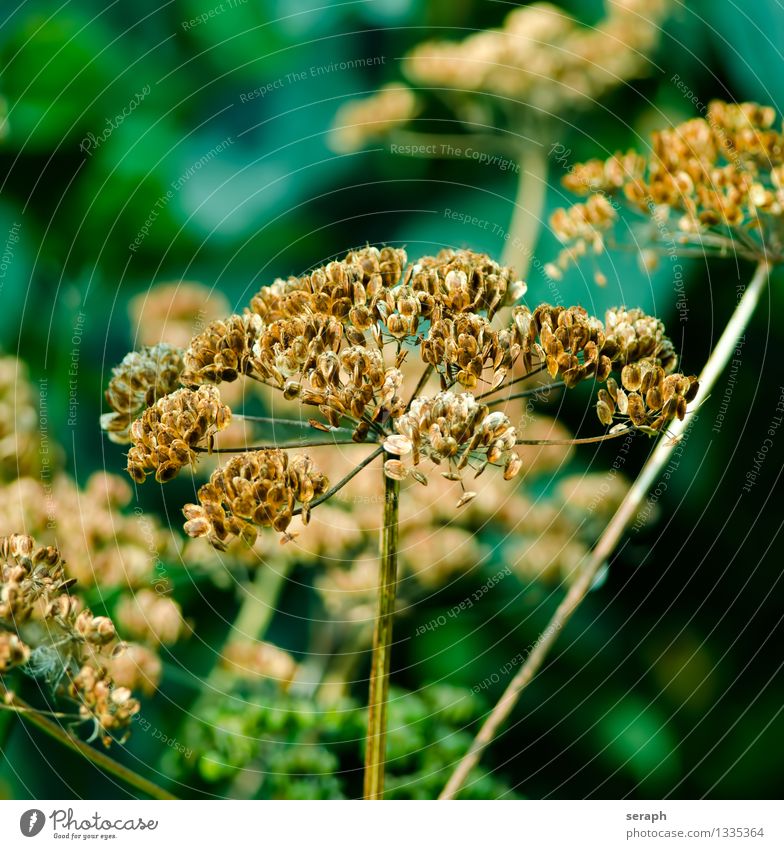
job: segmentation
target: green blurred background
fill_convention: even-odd
[[[501,238],[444,217],[448,207],[508,226],[517,177],[476,163],[395,157],[381,143],[353,156],[333,153],[326,136],[338,105],[400,77],[399,58],[424,37],[452,36],[500,23],[512,4],[466,0],[369,0],[330,5],[302,0],[236,0],[201,25],[184,23],[221,5],[213,0],[72,0],[63,4],[7,0],[0,11],[0,89],[9,110],[7,135],[0,149],[0,243],[16,233],[0,288],[1,349],[28,361],[34,382],[48,377],[52,434],[66,447],[66,468],[80,481],[97,468],[123,473],[123,452],[103,441],[97,424],[109,369],[134,345],[127,310],[128,300],[162,280],[197,280],[216,287],[239,309],[262,284],[309,268],[364,242],[405,244],[412,256],[461,245],[501,255]],[[731,403],[720,434],[711,431],[727,381],[707,400],[653,525],[630,536],[606,577],[561,636],[552,660],[527,691],[488,762],[518,794],[533,797],[768,797],[780,793],[784,695],[779,490],[784,438],[777,436],[751,492],[741,491],[775,411],[783,378],[777,351],[784,333],[774,320],[782,306],[781,279],[775,279],[747,335]],[[784,9],[774,0],[708,0],[679,4],[654,60],[661,71],[622,89],[560,133],[573,161],[638,143],[652,129],[695,113],[671,79],[676,73],[700,98],[755,99],[783,108]],[[465,598],[465,586],[434,593],[398,626],[395,682],[414,691],[434,681],[471,687],[534,641],[561,595],[561,589],[508,582],[478,606],[429,635],[412,639],[415,629]],[[687,320],[681,321],[669,269],[647,276],[629,256],[612,257],[607,288],[596,287],[590,269],[573,269],[559,286],[565,298],[597,311],[619,302],[652,310],[667,323],[688,372],[697,372],[736,303],[736,285],[752,272],[732,260],[691,262],[686,269]],[[2,795],[118,797],[127,792],[21,725],[6,740],[0,772]],[[144,713],[173,734],[194,693],[178,676],[165,674],[162,691]],[[119,758],[158,770],[159,746],[136,734]],[[166,668],[200,670],[207,662],[195,641],[175,650]],[[78,413],[70,426],[68,371],[74,349],[79,349]],[[573,468],[606,468],[614,453],[609,449],[576,455]],[[291,651],[305,651],[306,639],[285,619],[275,635]],[[575,0],[563,6],[589,22],[601,12],[600,0]],[[566,200],[556,164],[551,170],[548,211]],[[535,253],[550,261],[559,247],[545,227]],[[139,106],[103,140],[106,123],[135,100]],[[380,56],[369,68],[329,69],[330,63]],[[166,516],[166,505],[151,487],[141,504]],[[528,296],[546,301],[548,289],[532,274]],[[565,405],[563,415],[576,429],[585,407]],[[196,592],[184,608],[197,618],[204,601]],[[128,248],[155,211],[155,218],[135,251]],[[648,446],[639,444],[629,470],[640,466]],[[234,602],[229,593],[211,601],[229,612]],[[503,680],[484,695],[498,697]]]

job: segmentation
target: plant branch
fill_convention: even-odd
[[[432,364],[428,364],[420,378],[409,400],[406,405],[406,411],[409,410],[412,403],[417,397],[428,381],[432,373],[434,368]]]
[[[495,399],[487,402],[488,406],[504,403],[511,401],[537,395],[542,392],[555,388],[560,388],[566,385],[564,381],[558,381],[542,385],[517,393],[511,395],[505,398]]]
[[[274,417],[256,416],[243,414],[232,411],[232,418],[246,421],[254,423],[267,424],[284,428],[295,428],[303,429],[310,432],[316,430],[310,422],[299,419],[285,419]],[[332,427],[329,432],[342,432],[351,433],[351,428]]]
[[[197,453],[214,454],[235,454],[267,450],[296,448],[317,447],[333,445],[359,444],[351,438],[327,439],[312,438],[267,445],[232,447],[219,447],[207,448],[198,446],[194,449]]]
[[[620,430],[612,433],[607,433],[599,436],[582,438],[557,440],[550,440],[544,439],[540,440],[532,439],[520,439],[516,440],[516,445],[577,445],[603,442],[623,436],[627,435],[633,428],[627,426],[624,430]]]
[[[486,719],[466,754],[458,764],[439,798],[444,799],[454,798],[514,707],[523,692],[540,668],[561,631],[587,595],[599,571],[612,554],[625,530],[668,461],[675,446],[695,419],[695,409],[691,409],[682,421],[676,420],[671,427],[671,438],[660,440],[582,568],[576,581],[571,587],[520,669]],[[760,262],[752,279],[706,363],[700,376],[700,391],[709,394],[717,379],[724,370],[744,333],[768,280],[771,266],[766,262]]]
[[[475,396],[476,400],[480,400],[485,398],[490,395],[500,391],[530,378],[540,373],[545,370],[547,364],[543,363],[531,371],[512,380],[507,382],[503,382],[496,387],[489,390],[479,395]]]
[[[113,775],[120,780],[151,797],[160,800],[173,800],[177,798],[157,785],[80,740],[41,714],[17,696],[13,696],[10,705],[18,709],[18,714],[56,740],[89,760],[99,768]]]
[[[531,141],[522,144],[518,154],[518,160],[520,168],[516,193],[513,203],[513,211],[502,256],[502,264],[513,267],[519,279],[526,279],[541,226],[547,190],[548,157],[545,145]]]
[[[385,490],[384,519],[381,537],[381,563],[378,599],[378,611],[374,630],[370,680],[369,705],[364,782],[364,798],[371,800],[383,799],[386,750],[387,707],[393,622],[397,585],[397,567],[400,482],[384,475]]]
[[[320,497],[312,501],[309,506],[312,509],[329,499],[345,486],[352,479],[384,451],[383,446],[380,446],[364,459],[339,481]],[[292,515],[297,515],[302,513],[303,508],[298,508],[292,511]]]

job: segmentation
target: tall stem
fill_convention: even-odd
[[[546,197],[548,163],[546,146],[536,141],[523,142],[519,159],[520,170],[511,221],[508,231],[502,259],[503,264],[514,268],[518,278],[523,279],[527,276],[541,226]]]
[[[398,533],[400,483],[384,475],[385,493],[383,524],[381,535],[381,554],[378,609],[374,632],[370,682],[368,725],[364,782],[364,799],[383,799],[386,749],[387,708],[393,621],[397,584]]]
[[[602,566],[612,554],[627,526],[634,517],[650,489],[665,467],[680,437],[687,431],[696,414],[692,408],[681,421],[676,420],[670,428],[671,438],[661,439],[599,540],[577,578],[523,664],[485,721],[465,756],[458,764],[439,798],[452,799],[460,790],[484,751],[512,710],[524,690],[539,670],[562,629],[585,598]],[[761,262],[730,320],[710,356],[700,376],[700,394],[707,396],[732,356],[745,330],[768,280],[770,269],[768,262]]]

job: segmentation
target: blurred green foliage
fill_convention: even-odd
[[[421,4],[400,0],[330,4],[247,0],[192,26],[188,23],[221,4],[208,0],[106,4],[100,0],[75,0],[67,4],[8,0],[0,29],[0,92],[8,102],[8,134],[1,148],[0,242],[11,255],[0,285],[1,347],[28,360],[35,379],[50,378],[50,417],[68,454],[67,467],[80,481],[96,468],[122,471],[122,453],[102,443],[97,423],[108,371],[133,344],[126,308],[130,298],[162,279],[197,279],[215,286],[240,307],[263,282],[311,267],[363,241],[405,243],[414,254],[462,244],[500,255],[501,239],[445,218],[445,207],[507,226],[516,177],[473,163],[401,158],[377,148],[351,157],[332,154],[325,137],[338,103],[399,77],[398,58],[422,37],[497,24],[507,7],[475,0]],[[777,277],[746,338],[737,382],[720,433],[711,430],[725,387],[706,400],[672,485],[657,504],[658,523],[628,537],[606,578],[561,636],[552,663],[535,679],[485,764],[499,771],[472,786],[478,796],[766,797],[775,794],[776,753],[784,737],[784,685],[780,676],[782,629],[779,490],[784,444],[775,439],[755,487],[741,490],[773,415],[780,391],[781,283]],[[415,637],[416,626],[460,603],[464,586],[437,591],[398,624],[394,676],[400,690],[391,705],[392,795],[432,796],[446,777],[443,765],[462,753],[483,708],[439,708],[445,684],[470,690],[536,640],[561,591],[509,580],[482,605],[433,632]],[[563,142],[573,160],[640,143],[639,134],[696,111],[671,81],[677,73],[699,100],[755,97],[783,108],[780,46],[784,12],[779,3],[703,0],[679,5],[656,57],[659,72],[618,92],[576,126],[563,126]],[[258,758],[257,740],[273,739],[260,793],[326,797],[358,794],[363,692],[356,692],[343,717],[323,716],[315,727],[304,705],[273,705],[257,695],[253,709],[215,706],[221,716],[192,773],[174,764],[176,753],[138,730],[118,758],[184,794],[224,792],[235,764]],[[698,371],[751,272],[731,261],[687,264],[688,320],[680,320],[668,268],[649,277],[625,254],[606,258],[607,288],[597,289],[590,270],[572,270],[560,287],[565,297],[595,310],[619,301],[652,309],[668,323],[686,371]],[[177,740],[237,602],[230,589],[211,588],[209,597],[194,586],[182,598],[187,613],[201,624],[199,638],[166,654],[162,692],[143,706],[146,719]],[[128,791],[3,714],[0,792],[7,795],[123,797]],[[271,630],[281,644],[302,654],[308,643],[297,620],[280,616]],[[313,603],[308,572],[281,602],[306,616]],[[608,467],[611,447],[578,454],[571,469]],[[78,411],[71,425],[67,374],[75,356],[78,363]],[[557,163],[552,168],[547,210],[564,201]],[[585,414],[583,402],[572,401],[559,411],[576,428]],[[144,492],[144,507],[177,514],[157,493]],[[599,3],[574,1],[564,5],[590,21]],[[547,262],[558,247],[546,231],[535,252]],[[503,691],[503,677],[481,694],[485,709]],[[340,71],[340,61],[374,57],[378,63]],[[638,440],[628,472],[640,466],[649,447]],[[528,288],[535,299],[549,296],[533,274]]]

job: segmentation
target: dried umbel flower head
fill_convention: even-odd
[[[330,141],[335,150],[342,153],[351,152],[362,148],[370,141],[384,136],[389,130],[406,123],[417,115],[418,109],[418,101],[412,90],[399,82],[381,87],[378,92],[368,98],[351,101],[340,108],[336,115]]]
[[[673,242],[687,252],[693,248],[706,253],[732,253],[755,260],[779,261],[784,254],[779,220],[784,212],[784,137],[774,126],[775,110],[753,103],[730,104],[714,100],[704,118],[696,118],[653,134],[650,154],[617,153],[606,160],[593,160],[574,166],[562,182],[574,193],[588,196],[586,203],[555,211],[550,223],[566,246],[557,263],[562,269],[588,251],[602,252],[605,239],[619,219],[621,203],[651,223],[641,241],[643,248],[669,250]]]
[[[79,713],[83,719],[93,721],[103,732],[102,739],[105,745],[109,745],[112,739],[112,734],[125,731],[140,709],[140,705],[128,688],[115,685],[114,681],[105,669],[86,664],[71,680],[68,690],[71,697],[79,703]]]
[[[309,457],[302,455],[291,456],[280,450],[263,450],[237,456],[212,474],[208,483],[201,487],[198,493],[199,504],[187,504],[183,509],[186,518],[185,531],[190,536],[207,538],[214,547],[223,549],[231,537],[241,537],[250,544],[255,543],[257,526],[269,526],[283,534],[290,524],[296,505],[307,515],[310,503],[327,490],[328,484],[326,477],[315,469]]]
[[[113,369],[113,376],[105,393],[106,399],[113,412],[104,414],[101,418],[101,425],[112,441],[119,443],[131,442],[130,431],[132,423],[141,416],[144,410],[179,387],[181,374],[183,370],[183,351],[164,342],[126,355],[120,364]]]
[[[253,353],[253,347],[262,329],[262,321],[258,315],[250,313],[243,316],[234,315],[225,320],[217,319],[212,322],[200,333],[192,339],[184,355],[184,369],[181,379],[184,384],[195,384],[229,382],[236,380],[239,375],[247,373],[250,367]]]
[[[526,471],[516,445],[532,441],[521,436],[516,421],[521,407],[510,402],[538,391],[506,392],[508,386],[544,373],[568,389],[590,380],[602,383],[614,372],[633,378],[632,366],[648,374],[642,414],[635,405],[610,409],[604,393],[599,404],[600,419],[615,425],[605,439],[633,426],[652,434],[680,414],[697,385],[690,379],[671,374],[675,365],[674,350],[658,320],[635,310],[613,310],[603,322],[579,307],[525,306],[517,303],[527,289],[511,270],[472,250],[447,250],[409,262],[403,249],[367,246],[303,275],[262,287],[245,312],[212,322],[188,346],[184,379],[197,389],[180,389],[159,400],[132,424],[128,469],[139,482],[153,469],[161,482],[210,449],[236,456],[215,472],[199,492],[198,503],[185,505],[186,532],[223,549],[237,539],[254,544],[258,527],[269,526],[289,537],[288,529],[296,514],[307,524],[311,508],[326,499],[328,480],[305,454],[290,457],[280,448],[298,445],[214,447],[212,437],[228,423],[230,412],[220,397],[220,385],[249,379],[279,392],[285,401],[316,410],[321,417],[287,423],[310,429],[304,445],[332,445],[349,440],[376,445],[375,451],[344,477],[346,481],[383,451],[387,478],[427,484],[431,466],[462,489],[458,504],[465,508],[477,496],[477,487],[463,487],[468,468],[478,475],[488,466],[500,467],[507,481]],[[672,385],[677,400],[665,399],[656,407],[656,393]],[[667,378],[666,387],[657,383],[659,371]],[[340,479],[330,497],[346,483]]]
[[[623,368],[621,388],[613,378],[607,381],[606,389],[600,390],[597,405],[597,413],[601,422],[609,426],[614,424],[617,416],[625,423],[629,419],[635,428],[649,432],[660,432],[674,419],[684,420],[688,403],[695,398],[698,387],[696,378],[675,374],[666,376],[662,367],[647,361]]]
[[[0,538],[0,620],[16,623],[23,623],[30,619],[40,602],[45,608],[50,601],[65,592],[70,583],[66,578],[63,563],[57,550],[53,547],[38,547],[30,536],[16,534]]]
[[[516,432],[508,417],[501,411],[490,412],[489,407],[476,401],[472,394],[444,392],[432,398],[415,398],[409,411],[394,421],[397,435],[389,436],[383,445],[388,453],[405,457],[410,454],[413,466],[417,466],[423,456],[438,464],[447,460],[449,479],[459,479],[462,470],[478,462],[478,475],[488,463],[504,467],[504,477],[508,479],[514,476],[521,468],[513,449],[516,444]],[[388,477],[403,479],[411,469],[400,460],[386,460],[385,471]]]
[[[128,454],[128,472],[134,480],[141,483],[152,470],[160,483],[171,480],[183,466],[195,463],[197,451],[208,449],[215,434],[227,426],[231,418],[231,410],[221,402],[219,393],[214,386],[201,386],[196,390],[183,388],[161,398],[152,406],[147,408],[140,419],[134,420],[131,430],[132,447]]]
[[[112,733],[126,728],[140,706],[128,689],[116,686],[107,671],[107,664],[121,649],[113,621],[105,616],[96,616],[69,592],[74,581],[67,579],[65,565],[57,548],[37,545],[33,538],[26,535],[16,534],[0,538],[0,675],[17,666],[34,676],[43,678],[58,695],[66,695],[78,702],[81,717],[92,721],[108,746]]]

